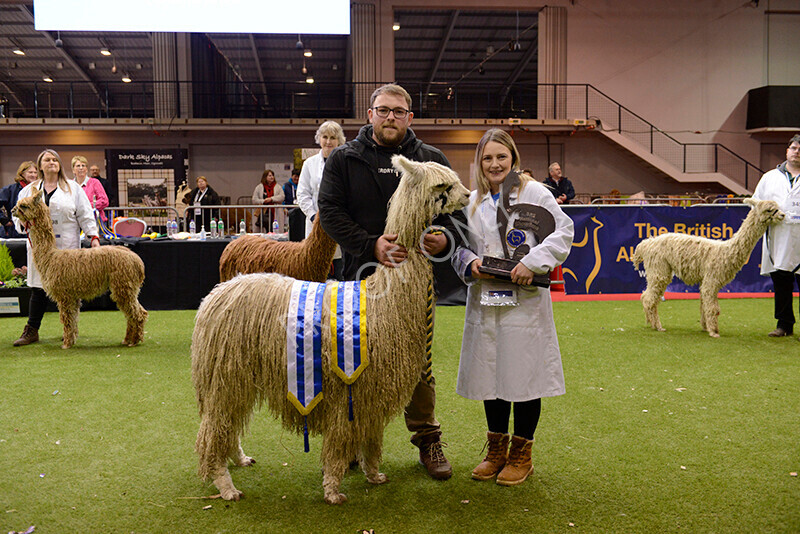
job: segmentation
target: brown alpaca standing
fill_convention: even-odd
[[[327,279],[336,247],[336,242],[324,232],[317,217],[314,221],[311,232],[302,242],[279,242],[256,235],[248,235],[237,238],[226,246],[220,259],[220,283],[229,280],[239,274],[273,272],[291,276],[299,280],[323,282]]]
[[[44,204],[42,191],[34,190],[32,196],[20,199],[12,213],[27,227],[35,265],[40,273],[43,287],[48,296],[56,302],[64,329],[62,349],[73,346],[78,333],[78,319],[81,300],[92,300],[110,289],[110,296],[127,318],[127,330],[123,344],[134,346],[143,340],[143,329],[148,313],[137,300],[144,278],[144,264],[136,254],[122,246],[105,246],[87,249],[57,249],[49,208]]]

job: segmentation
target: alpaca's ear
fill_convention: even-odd
[[[394,168],[400,173],[409,177],[414,182],[419,182],[421,177],[424,173],[419,172],[424,164],[410,160],[403,156],[398,154],[393,156],[391,160]]]
[[[757,201],[754,199],[750,197],[746,198],[745,198],[743,202],[751,207],[757,205]]]
[[[32,197],[33,195],[35,201],[43,201],[43,190],[38,189],[34,186],[32,189]]]

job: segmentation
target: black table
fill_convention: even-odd
[[[201,301],[219,281],[219,261],[223,251],[231,239],[187,240],[124,238],[112,240],[101,240],[102,244],[124,245],[141,257],[145,265],[145,280],[138,300],[146,310],[197,309]],[[436,288],[440,293],[438,303],[444,305],[465,303],[465,287],[458,278],[448,262],[434,264],[438,283]],[[19,267],[26,264],[25,240],[0,240],[9,248],[15,266]],[[117,309],[107,294],[82,305],[83,310],[102,309]],[[55,305],[51,305],[49,311],[56,311]],[[84,246],[89,246],[85,240]]]
[[[142,259],[145,265],[145,281],[140,294],[140,302],[147,310],[197,309],[201,301],[219,281],[219,260],[230,239],[210,239],[205,241],[193,240],[147,240],[136,242],[132,248]]]

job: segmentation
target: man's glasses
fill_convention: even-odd
[[[388,118],[390,112],[394,114],[395,119],[401,120],[407,117],[410,110],[403,108],[399,107],[395,108],[391,108],[383,106],[378,106],[372,108],[380,118]]]

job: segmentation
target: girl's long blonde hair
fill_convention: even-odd
[[[40,153],[36,161],[36,165],[39,183],[37,186],[38,189],[42,189],[44,178],[43,172],[41,166],[41,161],[45,154],[49,153],[56,157],[59,163],[58,180],[58,187],[63,190],[71,193],[71,189],[68,183],[67,178],[64,172],[64,166],[59,154],[55,150],[47,148]]]
[[[518,172],[520,182],[519,189],[520,191],[525,187],[526,183],[533,180],[533,178],[523,173],[519,173],[520,165],[520,156],[514,141],[507,131],[496,128],[487,131],[480,140],[476,148],[474,164],[478,189],[478,199],[481,199],[486,193],[490,191],[490,184],[483,171],[482,164],[482,158],[485,147],[488,142],[496,142],[508,148],[511,154],[512,160],[511,171]],[[473,207],[473,213],[477,206],[477,202]]]

